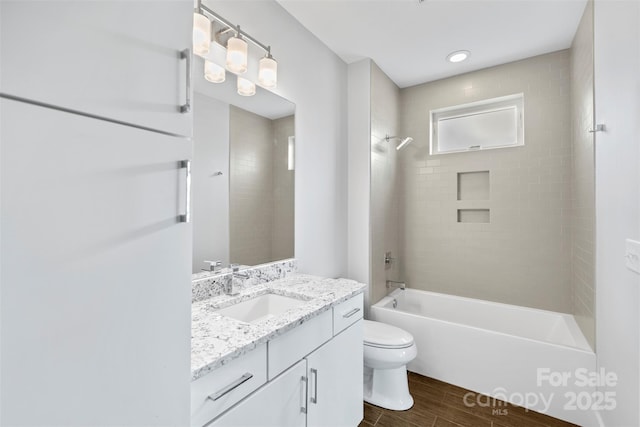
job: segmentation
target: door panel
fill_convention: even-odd
[[[191,157],[191,141],[5,99],[0,101],[2,123],[0,143],[1,179],[1,315],[2,425],[188,425],[189,413],[191,224],[177,223],[177,216],[185,210],[185,170],[178,167],[178,161]]]
[[[191,136],[191,114],[181,114],[178,107],[186,102],[186,60],[180,59],[179,52],[190,47],[193,5],[192,0],[140,1],[21,1],[9,0],[0,2],[0,56],[2,60],[2,73],[0,77],[0,92],[11,95],[176,134]]]
[[[337,335],[330,341],[308,356],[309,398],[309,405],[307,427],[353,427],[358,425],[363,418],[363,336],[362,323],[361,319]]]

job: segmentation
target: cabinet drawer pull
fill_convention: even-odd
[[[253,374],[249,373],[245,373],[241,377],[225,387],[218,391],[206,397],[214,401],[215,401],[232,391],[253,377]]]
[[[311,403],[316,404],[318,403],[318,398],[317,400],[318,394],[318,373],[317,369],[311,367],[310,371],[313,376],[314,380],[314,394],[310,399]]]
[[[303,405],[300,408],[301,413],[306,414],[307,414],[308,389],[307,384],[308,386],[308,380],[306,376],[302,376],[301,379],[302,385],[301,394],[305,395],[304,396],[302,400]]]
[[[355,308],[342,316],[344,317],[342,318],[349,318],[351,317],[360,311],[360,308]]]
[[[185,104],[179,106],[179,111],[184,114],[189,113],[191,110],[191,60],[192,62],[190,49],[185,49],[179,52],[179,58],[186,60],[186,91]]]
[[[179,162],[179,167],[185,169],[185,174],[186,180],[185,187],[186,185],[185,208],[185,213],[178,216],[178,222],[189,223],[191,219],[191,160],[184,160]]]

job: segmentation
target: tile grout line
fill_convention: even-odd
[[[374,425],[374,427],[376,426],[381,417],[382,417],[383,413],[381,410],[380,413],[376,419],[373,425]]]

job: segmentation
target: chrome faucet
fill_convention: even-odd
[[[237,295],[241,292],[233,285],[233,273],[229,274],[227,274],[224,279],[224,293],[231,296],[236,295]]]
[[[229,266],[232,270],[232,274],[234,277],[238,277],[244,279],[249,279],[249,277],[250,277],[248,273],[240,273],[239,271],[240,265],[238,264],[230,264],[230,266]]]
[[[222,266],[222,261],[216,260],[218,261],[211,261],[205,260],[204,262],[206,265],[207,263],[209,268],[203,268],[202,271],[208,271],[215,272],[220,270]]]
[[[231,274],[228,274],[225,279],[224,286],[224,290],[225,294],[232,296],[239,294],[239,291],[234,284],[235,278],[248,279],[250,276],[246,273],[239,273],[239,264],[230,264],[229,266],[232,270]]]
[[[238,289],[234,286],[234,278],[233,274],[227,274],[225,278],[224,287],[224,291],[226,295],[233,296],[238,295],[239,293]]]
[[[395,281],[391,280],[387,280],[386,283],[386,287],[389,288],[398,288],[402,290],[406,290],[406,286],[405,282]]]

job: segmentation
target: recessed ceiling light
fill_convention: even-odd
[[[465,60],[470,56],[470,52],[466,50],[459,50],[461,51],[456,51],[449,54],[446,59],[450,62],[452,63],[456,63],[461,62]]]

